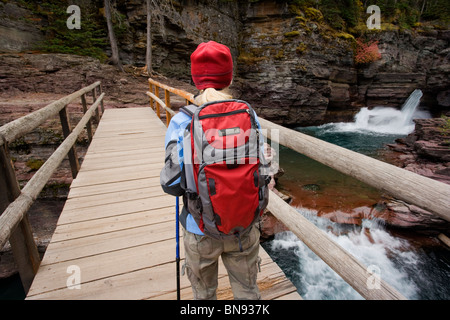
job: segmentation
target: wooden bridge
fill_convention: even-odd
[[[105,110],[80,168],[74,163],[76,177],[71,185],[69,194],[50,243],[28,290],[27,299],[176,299],[175,230],[175,197],[163,193],[159,180],[159,174],[164,163],[164,140],[166,128],[153,110],[148,108],[109,109]],[[300,299],[296,289],[261,246],[260,253],[262,260],[258,282],[263,299]],[[226,271],[221,263],[219,270],[218,299],[233,299]],[[181,277],[181,299],[192,299],[192,292],[187,277]]]
[[[175,113],[170,107],[170,93],[192,102],[192,94],[166,86],[149,79],[150,108],[104,109],[100,82],[95,83],[55,102],[45,108],[0,127],[0,152],[1,158],[0,185],[3,190],[0,205],[0,248],[9,240],[15,257],[28,299],[176,299],[175,232],[175,198],[163,193],[159,183],[159,173],[163,165],[165,125],[159,120],[161,107],[166,111],[167,124]],[[449,220],[450,186],[425,178],[278,126],[260,118],[263,129],[268,129],[267,135],[283,144],[370,184],[383,189],[400,198],[428,209]],[[379,289],[368,289],[367,281],[370,274],[364,266],[272,192],[268,209],[366,299],[405,299],[400,293],[382,280]],[[59,164],[68,153],[74,179],[54,234],[41,262],[39,258],[27,217],[27,211]],[[31,131],[50,117],[59,113],[66,139],[21,191],[18,186],[7,150],[7,144]],[[258,275],[258,283],[263,299],[301,299],[296,289],[261,247],[261,271]],[[76,98],[81,98],[85,114],[73,131],[68,124],[66,106]],[[80,168],[74,145],[78,136],[85,127],[92,141]],[[225,268],[220,265],[218,299],[233,299]],[[181,277],[181,299],[192,299],[192,294],[187,277]],[[93,137],[90,121],[93,116],[99,117],[102,112],[101,120]],[[92,92],[93,104],[88,110],[86,99],[87,92]],[[164,90],[164,102],[160,98],[159,89]]]
[[[72,183],[67,200],[53,236],[28,294],[28,299],[176,299],[175,249],[175,197],[163,193],[159,183],[159,174],[164,162],[164,146],[165,126],[150,108],[132,108],[128,109],[109,109],[105,111],[76,179]],[[261,286],[268,289],[263,291],[266,297],[279,297],[297,291],[265,253],[264,255],[264,274],[260,279]],[[222,279],[220,291],[223,297],[231,297],[226,279]],[[183,299],[191,298],[187,280],[183,282]],[[220,278],[226,278],[226,274],[222,268]],[[79,282],[75,276],[79,270]]]

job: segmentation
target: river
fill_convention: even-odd
[[[373,188],[282,146],[279,155],[280,166],[286,173],[278,180],[278,186],[293,196],[291,204],[301,214],[325,232],[332,239],[409,299],[417,299],[446,300],[450,299],[450,251],[435,238],[405,231],[401,232],[389,230],[378,220],[371,217],[373,206],[381,199],[381,193]],[[414,129],[412,118],[429,117],[428,113],[417,110],[421,91],[407,110],[408,100],[402,110],[387,108],[362,109],[357,115],[353,123],[332,123],[317,127],[297,128],[299,131],[375,158],[380,158],[386,144],[406,135]],[[283,232],[276,235],[274,239],[263,244],[264,247],[295,285],[302,298],[312,300],[351,300],[363,298],[319,258],[291,232]],[[363,219],[357,224],[340,224],[332,222],[329,218],[337,212],[351,213],[362,212]]]

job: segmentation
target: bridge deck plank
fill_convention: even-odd
[[[163,164],[165,127],[150,108],[131,108],[127,109],[107,109],[104,114],[83,162],[77,177],[73,182],[55,231],[26,299],[176,299],[175,252],[175,231],[174,198],[163,193],[159,184],[159,173]],[[261,247],[262,272],[257,276],[263,299],[301,299],[293,285]],[[233,299],[225,268],[221,262],[219,269],[219,281],[218,298],[223,299]],[[185,276],[181,277],[182,299],[193,299],[189,282]],[[80,289],[71,288],[73,273],[73,266],[80,271]],[[184,257],[182,244],[180,257]]]

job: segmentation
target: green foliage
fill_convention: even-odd
[[[359,16],[360,9],[358,5],[358,1],[354,0],[321,0],[319,6],[323,14],[325,19],[333,28],[342,30],[348,27],[353,27],[357,25]]]
[[[277,54],[275,56],[274,54],[274,59],[277,60],[283,60],[284,56],[285,58],[284,50],[278,50]]]
[[[347,27],[353,27],[358,23],[361,7],[359,0],[290,0],[289,3],[291,12],[298,15],[302,12],[308,19],[319,22],[323,20],[335,29],[343,30]]]
[[[9,149],[12,150],[19,152],[29,153],[31,149],[30,145],[27,143],[23,137],[21,137],[10,143],[9,144]]]
[[[450,2],[447,0],[437,0],[435,1],[429,1],[426,6],[424,11],[422,15],[422,18],[426,20],[440,20],[443,22],[448,24],[450,21]]]
[[[447,115],[442,115],[441,118],[442,119],[444,120],[443,124],[441,128],[441,134],[444,136],[449,136],[450,138],[450,117],[446,116]]]
[[[288,1],[293,5],[298,6],[298,7],[303,9],[309,7],[315,7],[317,4],[318,3],[317,0],[290,0],[292,1]]]
[[[98,59],[103,62],[108,58],[103,50],[107,43],[106,28],[102,17],[97,13],[89,13],[81,7],[82,12],[81,29],[68,29],[66,23],[70,15],[66,11],[68,6],[67,2],[58,0],[34,1],[20,0],[19,4],[29,9],[36,15],[46,22],[42,28],[47,38],[35,48],[44,52],[55,53],[63,53],[90,56]]]
[[[370,4],[378,5],[380,8],[382,20],[383,22],[392,23],[399,26],[401,28],[412,28],[416,26],[418,22],[431,21],[444,25],[450,23],[450,1],[446,0],[372,0]]]
[[[364,1],[364,5],[360,0],[288,0],[290,12],[299,16],[305,17],[311,20],[320,21],[311,16],[312,10],[321,14],[326,23],[336,30],[359,31],[363,29],[367,29],[365,24],[368,17],[365,9],[370,5],[376,5],[380,7],[382,24],[389,25],[393,28],[408,29],[420,27],[423,22],[430,22],[433,27],[447,27],[450,22],[450,1],[446,0],[378,0]]]

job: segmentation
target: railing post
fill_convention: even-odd
[[[89,120],[86,126],[88,137],[89,142],[91,142],[93,137],[92,128],[92,124],[91,120]],[[84,93],[81,97],[82,105],[83,109],[83,113],[86,114],[87,110],[88,110],[87,105],[85,94]]]
[[[150,107],[153,109],[151,110],[155,110],[154,106],[153,105],[153,98],[151,97],[149,97]],[[149,92],[153,93],[154,92],[153,89],[153,84],[149,82]]]
[[[11,234],[9,240],[15,261],[18,268],[21,280],[25,293],[29,290],[40,263],[40,256],[36,245],[34,241],[32,230],[27,214],[26,213],[18,226]],[[0,194],[0,212],[3,212],[8,206],[12,202],[19,196],[21,192],[15,173],[13,165],[8,154],[7,144],[5,143],[0,149],[0,183],[1,189],[7,191]]]
[[[7,207],[9,203],[13,202],[19,195],[21,191],[14,172],[13,165],[10,159],[8,149],[6,141],[3,146],[0,147],[0,185],[2,192],[0,192],[0,207],[1,213]]]
[[[167,90],[165,90],[165,103],[167,108],[171,109],[170,100],[170,92]],[[166,122],[168,128],[171,119],[171,115],[166,109]]]
[[[93,105],[95,103],[97,99],[96,90],[94,87],[92,90],[93,102],[92,101]],[[101,122],[100,121],[100,117],[99,113],[98,108],[96,108],[95,115],[97,123]]]
[[[74,144],[70,150],[69,149],[68,155],[70,163],[72,173],[72,177],[75,179],[77,175],[80,168],[80,167],[75,147],[75,145]],[[59,113],[60,118],[64,137],[66,139],[70,134],[72,132],[67,112],[67,106],[65,106]],[[98,111],[98,107],[96,110]]]
[[[102,115],[103,115],[104,111],[104,103],[103,98],[100,103]],[[99,87],[99,95],[100,97],[103,92],[103,88],[101,83],[100,82],[98,89]]]
[[[159,119],[160,117],[160,107],[158,103],[156,103],[156,112]],[[157,86],[155,86],[155,94],[158,98],[159,96],[159,87]]]

